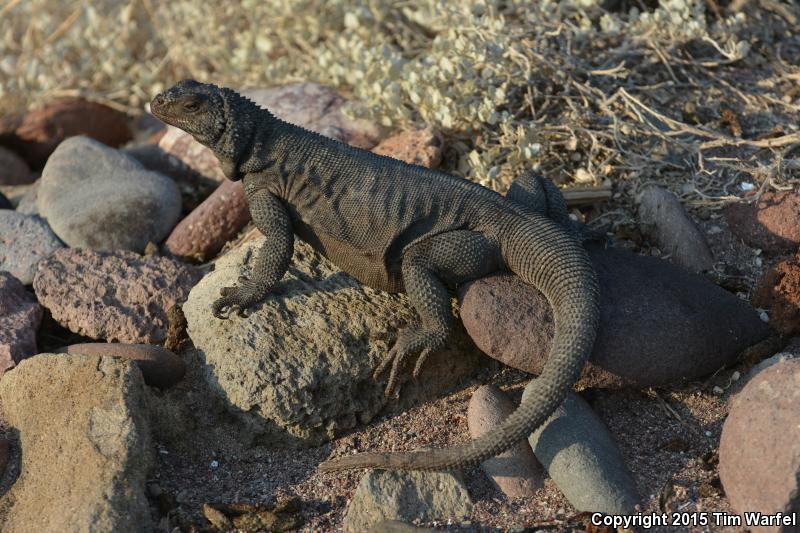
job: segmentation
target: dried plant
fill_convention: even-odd
[[[0,11],[5,31],[0,42],[0,100],[6,110],[69,94],[79,94],[139,113],[151,96],[178,79],[189,76],[232,86],[263,86],[304,79],[331,84],[364,104],[359,112],[395,129],[422,122],[441,128],[452,142],[445,163],[450,170],[502,191],[523,169],[537,167],[559,182],[583,185],[614,184],[618,203],[629,203],[638,189],[650,179],[664,182],[692,203],[713,205],[736,199],[734,188],[743,178],[770,189],[796,184],[799,113],[800,10],[791,3],[774,0],[613,0],[470,0],[455,2],[431,0],[253,0],[197,2],[182,0],[81,1],[10,0]],[[738,130],[730,126],[731,117],[740,122]]]

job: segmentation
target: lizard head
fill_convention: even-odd
[[[151,112],[158,118],[164,122],[179,128],[189,133],[202,143],[208,146],[214,143],[224,132],[226,123],[224,99],[220,88],[212,84],[204,84],[188,79],[179,82],[168,90],[155,96],[151,103]]]

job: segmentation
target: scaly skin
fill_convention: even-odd
[[[342,457],[321,463],[320,469],[326,471],[354,468],[377,468],[419,470],[442,470],[476,463],[506,450],[541,425],[565,397],[591,353],[599,320],[597,282],[593,268],[571,225],[558,190],[546,181],[530,174],[514,185],[509,199],[467,180],[354,148],[282,121],[232,90],[186,80],[154,98],[151,109],[157,117],[184,130],[215,152],[229,180],[243,180],[254,222],[267,238],[256,259],[252,276],[238,287],[225,288],[213,307],[214,316],[223,317],[226,311],[243,311],[259,303],[289,267],[295,233],[346,272],[371,287],[392,292],[406,291],[421,321],[401,331],[398,340],[377,369],[376,376],[390,367],[387,395],[397,386],[397,377],[407,359],[418,356],[413,373],[418,374],[426,357],[446,343],[451,330],[452,315],[447,285],[456,285],[498,270],[509,270],[544,293],[555,312],[555,339],[541,376],[533,382],[534,393],[493,432],[454,448],[402,453],[371,453]]]

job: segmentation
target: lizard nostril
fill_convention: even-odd
[[[162,94],[157,94],[154,98],[152,102],[152,105],[157,107],[158,106],[162,105],[164,101],[164,98]]]

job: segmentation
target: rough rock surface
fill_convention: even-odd
[[[22,464],[20,477],[0,502],[0,528],[5,533],[25,533],[37,531],[148,531],[153,527],[144,487],[148,470],[154,462],[141,375],[130,362],[110,358],[42,354],[24,361],[0,381],[0,395],[8,421],[20,434]]]
[[[784,260],[765,273],[758,285],[752,303],[757,307],[764,308],[769,311],[770,324],[777,330],[785,335],[800,335],[800,253],[792,258]]]
[[[20,281],[10,273],[0,270],[0,377],[9,369],[14,367],[21,360],[37,353],[36,335],[42,318],[42,308],[33,296],[28,293]]]
[[[363,532],[381,521],[390,520],[412,521],[418,519],[423,521],[455,519],[456,523],[471,513],[472,503],[462,480],[450,472],[417,472],[379,471],[371,470],[363,476],[349,504],[342,524],[343,530],[347,533]]]
[[[20,280],[23,284],[28,285],[32,283],[38,264],[56,250],[64,246],[50,229],[47,223],[38,217],[24,214],[9,210],[0,210],[0,270],[8,271]]]
[[[588,244],[587,248],[600,280],[601,321],[593,353],[578,383],[579,387],[593,386],[608,387],[630,386],[645,387],[677,384],[708,374],[733,361],[741,350],[765,338],[770,330],[749,305],[703,278],[661,260],[611,249],[607,250],[598,244]],[[547,359],[553,335],[552,311],[542,294],[533,287],[510,275],[493,275],[465,285],[460,291],[461,317],[468,332],[483,352],[510,366],[538,375]]]
[[[183,378],[186,368],[184,361],[174,353],[160,346],[145,344],[99,343],[82,343],[60,348],[57,353],[79,354],[93,356],[107,356],[131,360],[135,363],[142,373],[144,381],[147,385],[163,388],[172,386]]]
[[[43,167],[48,157],[64,139],[78,135],[85,135],[113,147],[118,147],[130,140],[132,136],[128,124],[128,119],[125,114],[98,103],[90,102],[81,98],[71,98],[58,101],[26,113],[13,113],[0,118],[0,145],[5,145],[23,157],[30,166],[37,169]]]
[[[509,450],[485,461],[481,465],[483,469],[497,487],[509,498],[529,496],[544,486],[544,474],[541,465],[535,457],[529,444],[523,440]],[[467,418],[471,438],[476,438],[496,428],[516,408],[500,389],[492,385],[485,385],[474,392],[469,403]]]
[[[608,514],[631,514],[639,500],[635,483],[613,438],[603,422],[586,402],[577,394],[570,392],[564,402],[545,423],[530,436],[528,440],[536,456],[548,472],[552,479],[578,512],[600,512]],[[523,402],[532,387],[528,386],[523,394]]]
[[[770,366],[755,374],[741,391],[733,398],[729,415],[723,427],[719,452],[719,472],[724,489],[733,509],[740,513],[754,511],[771,514],[779,512],[788,513],[800,513],[800,415],[800,359],[785,359]],[[753,527],[754,532],[798,531],[793,528]]]
[[[168,234],[178,220],[181,208],[180,193],[174,181],[161,174],[148,171],[134,158],[86,137],[78,136],[64,141],[55,151],[44,168],[38,193],[38,205],[42,216],[46,218],[54,232],[69,246],[106,250],[120,249],[142,252],[149,241],[158,243]]]
[[[375,381],[371,373],[392,345],[399,328],[416,317],[405,296],[388,294],[366,288],[317,254],[305,243],[296,240],[294,259],[289,271],[262,303],[254,307],[248,317],[231,316],[224,320],[214,318],[210,311],[221,287],[236,285],[240,275],[249,274],[255,249],[264,242],[261,238],[231,251],[217,261],[215,269],[193,288],[183,309],[188,323],[188,332],[203,361],[207,381],[254,432],[276,446],[317,445],[344,430],[369,421],[385,406],[398,410],[428,399],[450,388],[475,369],[482,357],[459,326],[445,350],[431,356],[423,368],[421,378],[402,383],[400,398],[388,400],[384,397],[385,380]]]
[[[749,246],[776,253],[796,251],[800,245],[800,193],[788,191],[776,193],[768,192],[763,194],[757,202],[752,204],[738,203],[729,205],[726,211],[726,217],[731,230]]]
[[[200,276],[199,271],[168,258],[155,256],[145,257],[126,251],[103,252],[81,249],[61,249],[41,263],[33,284],[38,300],[50,310],[54,319],[72,331],[92,338],[125,343],[158,343],[165,340],[168,326],[167,311],[174,305],[184,301],[190,289]]]
[[[440,164],[444,147],[444,140],[441,134],[432,127],[422,129],[403,132],[385,139],[372,149],[374,153],[391,157],[410,163],[435,169]]]
[[[651,185],[643,190],[638,199],[638,213],[643,232],[653,240],[668,257],[669,261],[690,271],[697,273],[713,269],[714,260],[704,236],[688,215],[676,196],[662,187]]]
[[[168,253],[185,260],[205,261],[217,254],[229,240],[237,234],[251,219],[249,208],[242,183],[226,180],[202,203],[178,224],[164,243],[164,248]]]
[[[8,149],[0,146],[0,185],[19,185],[32,183],[35,178],[32,173],[26,162],[15,153]]]

